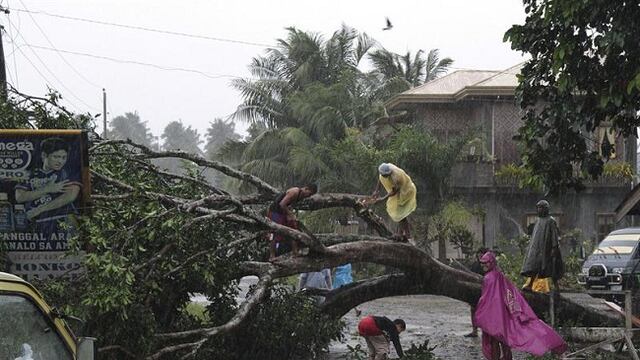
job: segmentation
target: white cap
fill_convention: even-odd
[[[379,175],[380,174],[384,176],[385,175],[389,175],[392,173],[392,169],[389,163],[382,163],[378,168]]]

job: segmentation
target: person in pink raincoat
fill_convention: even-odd
[[[498,268],[495,254],[489,251],[481,257],[480,262],[485,272],[482,287],[482,292],[476,308],[475,317],[475,323],[482,331],[482,347],[485,358],[489,360],[512,360],[511,349],[527,352],[536,356],[541,356],[550,351],[556,354],[562,354],[567,350],[567,346],[563,339],[549,326],[538,318],[519,291],[504,275]]]

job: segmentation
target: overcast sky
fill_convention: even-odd
[[[107,89],[109,119],[128,111],[137,111],[157,137],[161,134],[165,125],[174,120],[182,120],[185,125],[192,125],[203,136],[210,121],[217,117],[225,118],[232,113],[240,102],[239,94],[229,86],[231,77],[248,77],[247,67],[252,57],[264,52],[264,47],[251,45],[162,34],[67,19],[58,16],[72,17],[262,44],[275,44],[275,39],[286,36],[284,28],[291,26],[329,36],[344,23],[370,35],[386,48],[395,52],[440,49],[441,55],[454,58],[454,68],[491,69],[504,69],[522,61],[522,57],[502,41],[504,32],[513,24],[524,22],[524,10],[519,0],[469,0],[333,1],[187,0],[54,0],[2,0],[2,5],[13,10],[2,18],[5,55],[9,82],[22,92],[34,95],[43,95],[49,86],[61,92],[70,109],[76,112],[102,113],[102,87]],[[157,65],[164,67],[189,69],[199,71],[215,78],[196,73],[160,70],[152,67],[118,62],[43,49],[34,46]],[[381,31],[388,16],[395,27],[390,31]],[[237,129],[243,132],[247,124],[238,124]],[[27,13],[18,9],[26,9],[35,13]]]

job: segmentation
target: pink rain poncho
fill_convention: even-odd
[[[486,358],[492,360],[511,359],[511,354],[509,348],[529,353],[536,356],[541,356],[550,351],[557,354],[562,354],[567,350],[567,346],[563,339],[549,326],[539,319],[535,314],[519,291],[497,268],[495,255],[491,252],[486,252],[479,261],[488,265],[488,270],[484,276],[481,296],[477,305],[474,317],[475,323],[482,331],[483,353]],[[500,358],[500,342],[503,349],[503,356]]]

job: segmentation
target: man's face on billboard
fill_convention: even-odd
[[[48,170],[53,170],[58,171],[62,169],[66,163],[68,155],[66,150],[58,150],[49,154],[43,153],[43,169]]]

